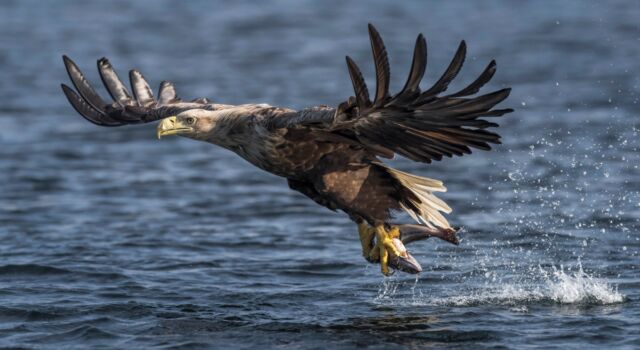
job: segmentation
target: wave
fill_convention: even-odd
[[[24,275],[34,275],[38,276],[43,275],[55,275],[68,274],[73,272],[67,269],[44,265],[34,264],[8,264],[6,265],[0,265],[0,276],[7,275],[7,276]]]
[[[78,271],[46,265],[34,264],[9,264],[5,265],[0,265],[0,278],[5,279],[28,277],[35,277],[58,276],[65,275],[103,280],[117,280],[128,279],[128,277],[122,274],[115,272],[103,271]]]

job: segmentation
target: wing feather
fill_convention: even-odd
[[[396,97],[396,99],[404,99],[408,97],[415,97],[414,94],[419,93],[420,90],[419,85],[426,71],[427,59],[427,50],[426,41],[423,35],[419,34],[416,41],[411,69],[405,85],[401,91]]]
[[[86,100],[82,98],[71,88],[65,84],[61,84],[62,89],[65,95],[73,107],[79,114],[92,123],[102,126],[116,126],[120,125],[120,123],[112,119],[86,102]]]
[[[183,102],[177,97],[175,89],[171,83],[166,81],[162,82],[158,95],[158,102],[154,98],[153,93],[147,82],[140,72],[136,70],[131,70],[129,76],[135,100],[130,94],[107,59],[102,57],[97,63],[100,76],[104,85],[114,101],[108,105],[89,83],[75,63],[64,54],[63,61],[69,76],[76,91],[66,85],[62,84],[62,90],[74,109],[86,119],[95,124],[103,126],[117,126],[151,122],[192,109],[201,109],[214,110],[230,107],[226,105],[214,104],[202,97],[191,102]]]
[[[167,81],[162,81],[159,89],[158,96],[159,104],[164,105],[177,101],[177,96],[175,88],[171,82]]]
[[[450,97],[459,97],[471,95],[477,93],[480,89],[484,85],[491,80],[496,71],[496,61],[492,60],[478,78],[473,82],[469,85],[463,89],[449,96]]]
[[[422,94],[421,98],[424,99],[434,96],[446,90],[451,81],[456,77],[462,67],[465,59],[466,53],[466,44],[464,40],[462,40],[451,62],[446,70],[437,82],[429,89]]]
[[[64,55],[63,60],[68,74],[74,86],[84,101],[100,112],[103,112],[106,104],[91,85],[88,82],[78,67],[71,59]]]
[[[134,96],[137,101],[139,106],[145,107],[150,106],[155,103],[155,101],[152,90],[147,82],[139,71],[134,69],[135,70],[130,70],[129,75],[131,85]]]
[[[120,79],[107,58],[103,57],[97,61],[98,70],[103,83],[111,97],[119,104],[122,106],[130,105],[134,102],[130,94],[125,86]]]
[[[364,80],[358,68],[348,62],[359,108],[351,108],[348,101],[341,104],[330,126],[336,132],[350,130],[350,134],[371,150],[378,146],[413,160],[429,163],[434,160],[471,153],[472,148],[490,150],[492,144],[500,144],[500,135],[486,130],[499,125],[482,118],[486,117],[498,117],[513,111],[512,109],[492,109],[498,104],[506,99],[510,93],[509,88],[474,97],[481,87],[490,81],[496,70],[496,61],[491,61],[479,76],[470,84],[456,93],[446,96],[440,96],[459,73],[464,63],[467,48],[465,41],[461,41],[449,65],[437,81],[427,91],[421,92],[419,86],[426,70],[427,58],[427,46],[424,37],[420,34],[416,40],[411,68],[406,82],[402,90],[392,98],[388,97],[389,68],[387,55],[381,37],[371,24],[369,30],[377,81],[376,97],[372,105],[367,108],[362,108]]]
[[[371,103],[369,96],[368,90],[364,79],[362,74],[356,63],[347,55],[346,60],[350,76],[354,90],[355,95],[357,104],[360,109],[365,109],[370,107]]]
[[[374,101],[374,107],[379,107],[389,98],[389,91],[390,71],[387,52],[381,37],[378,32],[372,24],[368,25],[371,46],[374,60],[376,75],[376,93]]]

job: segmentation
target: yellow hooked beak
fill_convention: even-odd
[[[168,136],[193,131],[193,128],[186,126],[177,120],[176,116],[172,116],[162,119],[157,128],[157,135],[158,139],[164,136]]]

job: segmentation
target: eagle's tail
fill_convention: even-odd
[[[433,192],[446,192],[446,188],[441,181],[424,177],[414,175],[391,168],[381,163],[375,163],[396,180],[399,187],[401,198],[399,204],[414,220],[427,226],[433,228],[451,229],[451,227],[446,219],[441,213],[450,213],[452,210],[445,202],[434,195]]]

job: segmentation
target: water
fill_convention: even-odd
[[[259,5],[199,2],[106,2],[102,3],[9,1],[0,5],[0,213],[0,346],[30,348],[252,348],[259,346],[278,348],[434,348],[449,347],[640,348],[640,240],[639,101],[640,81],[640,7],[635,2],[579,3],[448,2],[428,5],[384,2],[369,4],[278,2]],[[426,35],[429,47],[428,82],[438,78],[462,38],[467,40],[469,57],[454,89],[473,79],[492,57],[498,60],[498,72],[486,92],[512,85],[514,93],[504,105],[518,110],[500,120],[504,144],[494,150],[427,166],[396,159],[392,165],[422,175],[444,180],[450,191],[442,196],[455,210],[449,221],[465,227],[459,247],[430,240],[409,246],[425,270],[419,278],[404,274],[382,279],[378,267],[363,262],[354,224],[288,189],[284,180],[257,170],[229,152],[179,137],[155,141],[153,125],[112,129],[93,126],[81,119],[66,102],[57,84],[67,82],[60,56],[66,52],[98,83],[94,60],[104,55],[125,75],[127,69],[138,67],[156,87],[162,78],[174,81],[182,97],[206,96],[224,103],[262,102],[298,108],[316,104],[335,105],[352,93],[343,55],[353,55],[370,79],[373,75],[366,29],[366,22],[376,23],[390,51],[394,89],[400,88],[408,71],[413,43],[419,31]]]

